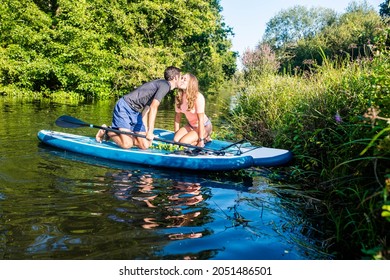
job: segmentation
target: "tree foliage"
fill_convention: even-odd
[[[379,12],[381,16],[381,17],[386,18],[386,17],[390,17],[390,0],[385,0],[384,2],[379,5],[380,9]]]
[[[242,63],[244,67],[243,69],[246,79],[250,79],[254,76],[253,78],[258,78],[258,74],[264,75],[269,74],[275,74],[278,72],[280,65],[275,53],[268,44],[264,43],[253,50],[247,49],[244,53],[242,57]]]
[[[10,88],[35,92],[43,92],[48,95],[58,92],[73,92],[85,97],[90,96],[100,98],[105,98],[113,94],[122,94],[143,82],[161,76],[166,66],[173,65],[180,67],[197,75],[203,88],[207,87],[216,88],[223,80],[232,77],[236,67],[235,62],[236,54],[230,50],[231,44],[229,37],[233,31],[222,22],[220,0],[190,0],[186,1],[176,0],[82,0],[78,1],[66,0],[3,0],[0,9],[0,89],[3,94],[9,94]]]
[[[288,9],[281,11],[266,24],[266,29],[264,34],[263,41],[275,49],[279,49],[294,44],[302,39],[312,38],[325,28],[325,27],[330,25],[336,21],[336,14],[333,10],[326,8],[312,8],[308,9],[304,6],[299,5]]]
[[[339,56],[349,56],[353,59],[371,55],[371,50],[369,49],[376,41],[384,26],[382,21],[375,10],[371,7],[366,6],[364,3],[361,5],[356,5],[352,3],[348,8],[345,14],[341,15],[337,22],[327,27],[317,38],[319,46],[321,46],[325,49],[327,54],[332,57]]]
[[[283,10],[268,22],[265,35],[254,53],[258,52],[264,43],[269,44],[279,60],[281,67],[279,71],[298,71],[312,69],[314,65],[321,65],[324,59],[337,59],[341,62],[344,58],[357,59],[372,55],[372,54],[385,26],[385,24],[374,8],[368,5],[366,1],[359,3],[352,1],[346,9],[346,12],[339,15],[329,9],[319,8],[314,8],[308,9],[301,6],[296,6],[290,9]]]

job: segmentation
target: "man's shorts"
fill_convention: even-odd
[[[146,132],[146,129],[142,121],[142,113],[134,110],[127,104],[123,98],[118,100],[115,106],[113,114],[112,125],[113,128],[123,128],[128,129],[133,132]]]

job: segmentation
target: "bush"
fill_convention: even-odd
[[[327,219],[320,222],[329,242],[330,250],[337,250],[339,258],[357,258],[362,257],[361,249],[368,251],[373,248],[386,249],[386,233],[389,229],[389,223],[385,223],[381,217],[382,205],[390,204],[387,199],[385,178],[389,177],[389,130],[385,117],[390,116],[388,75],[390,76],[388,55],[383,52],[372,60],[369,59],[343,63],[326,61],[323,66],[317,66],[311,75],[299,76],[289,76],[263,75],[256,81],[252,78],[237,97],[237,102],[231,113],[231,124],[237,133],[257,143],[291,150],[295,156],[294,166],[291,166],[291,179],[301,184],[308,190],[314,190],[318,200],[322,201],[323,211]],[[382,119],[376,113],[375,123],[368,122],[366,110],[374,105],[381,109]],[[352,236],[347,245],[344,241],[345,236]],[[366,147],[370,149],[364,154],[360,155]],[[382,256],[386,258],[387,253]]]

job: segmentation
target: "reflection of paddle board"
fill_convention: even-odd
[[[270,148],[250,146],[240,147],[237,145],[232,146],[227,149],[223,148],[233,144],[226,141],[214,140],[206,144],[207,152],[193,153],[188,154],[184,152],[180,153],[154,148],[144,150],[136,148],[126,149],[121,148],[111,141],[100,143],[96,142],[94,138],[72,134],[45,130],[38,131],[38,138],[44,143],[64,150],[111,160],[167,168],[194,170],[219,171],[243,169],[256,166],[275,166],[284,164],[290,161],[292,157],[292,153],[286,150]],[[156,129],[154,133],[159,139],[173,140],[173,132],[160,129]],[[219,151],[223,149],[224,153],[216,153],[208,152],[211,150]]]

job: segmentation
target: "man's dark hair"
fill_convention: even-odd
[[[164,72],[164,76],[165,80],[170,81],[174,79],[175,77],[180,75],[181,71],[179,68],[173,66],[168,66]]]

